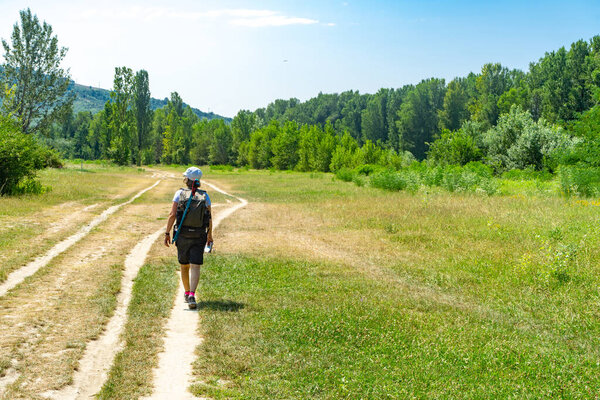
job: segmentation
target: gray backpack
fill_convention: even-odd
[[[205,191],[197,189],[194,196],[191,201],[190,205],[182,225],[181,226],[181,235],[188,236],[198,236],[193,233],[206,233],[206,229],[209,225],[210,215],[207,205],[207,194]],[[191,189],[182,189],[177,207],[177,211],[176,215],[177,219],[176,226],[180,226],[182,217],[188,201],[191,195]]]

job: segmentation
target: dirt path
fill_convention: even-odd
[[[122,347],[120,340],[121,333],[126,322],[128,306],[131,298],[133,282],[139,270],[144,264],[147,255],[152,245],[163,232],[164,228],[162,227],[155,232],[145,238],[136,245],[125,259],[125,266],[120,291],[117,297],[117,307],[113,316],[107,325],[105,331],[99,339],[88,344],[83,357],[80,361],[78,369],[73,378],[73,385],[67,387],[59,392],[47,393],[47,397],[58,400],[89,399],[99,392],[106,378],[115,356]]]
[[[158,185],[160,181],[159,179],[155,184],[139,192],[128,201],[109,207],[97,217],[93,219],[90,223],[82,227],[79,231],[55,245],[47,253],[31,262],[25,266],[11,273],[5,281],[0,286],[0,296],[4,296],[9,291],[25,280],[28,277],[36,273],[41,268],[48,264],[50,261],[87,235],[92,229],[104,221],[122,207],[131,203],[145,193]]]
[[[164,350],[159,356],[159,365],[154,370],[154,387],[152,396],[147,399],[156,400],[167,400],[176,399],[180,400],[197,399],[188,390],[192,376],[192,364],[195,358],[195,350],[202,342],[202,338],[196,335],[196,331],[186,327],[197,327],[199,323],[199,314],[188,309],[182,301],[184,290],[180,281],[174,305],[171,311],[171,315],[166,327]],[[204,184],[219,192],[238,200],[240,202],[217,213],[213,218],[213,229],[217,228],[221,222],[237,210],[249,204],[246,200],[232,195],[222,190],[213,184],[203,181]]]
[[[0,298],[0,378],[0,399],[40,398],[42,394],[60,390],[71,383],[88,344],[97,340],[105,329],[116,308],[123,275],[121,270],[127,256],[140,240],[163,224],[159,219],[163,213],[155,204],[170,190],[168,185],[162,184],[155,189],[147,188],[142,200],[121,208],[105,222],[92,229],[78,242],[55,257],[36,273],[26,279]]]

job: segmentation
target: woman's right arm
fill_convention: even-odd
[[[177,202],[173,202],[171,210],[168,217],[166,230],[164,243],[168,248],[170,241],[170,233],[174,223],[176,219],[176,215],[178,203]]]

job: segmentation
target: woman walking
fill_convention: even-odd
[[[186,187],[178,190],[175,194],[167,223],[164,242],[167,248],[171,242],[170,232],[176,222],[173,237],[178,253],[178,260],[181,265],[181,277],[185,292],[184,297],[190,309],[196,309],[196,301],[195,294],[199,279],[200,267],[203,263],[204,250],[207,243],[211,246],[213,241],[212,234],[211,201],[207,193],[200,189],[200,180],[202,173],[200,169],[195,167],[190,167],[183,174]]]

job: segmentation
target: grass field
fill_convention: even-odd
[[[392,193],[335,181],[328,175],[256,172],[217,172],[214,179],[224,182],[252,203],[246,212],[224,224],[219,256],[212,260],[202,277],[202,331],[205,338],[195,369],[200,382],[194,386],[194,393],[215,398],[589,398],[600,396],[599,338],[598,208],[588,201],[566,200],[557,196],[504,196]]]
[[[215,399],[500,398],[597,398],[600,394],[600,305],[598,200],[560,197],[554,182],[502,180],[500,194],[452,194],[442,191],[390,192],[335,180],[331,174],[255,171],[204,170],[206,180],[250,202],[222,223],[215,233],[215,253],[205,259],[198,297],[203,344],[195,350],[193,394]],[[109,223],[94,230],[77,248],[68,251],[2,300],[4,349],[0,358],[0,385],[3,371],[13,367],[22,375],[7,393],[15,398],[29,398],[38,388],[58,389],[67,383],[86,342],[98,334],[100,327],[87,324],[74,331],[59,331],[76,320],[104,322],[112,313],[119,272],[115,267],[136,242],[163,224],[174,188],[180,184],[173,178],[114,216],[118,232]],[[69,229],[47,230],[66,216],[58,212],[66,203],[78,210],[94,204],[99,206],[72,219],[68,226],[77,227],[114,202],[120,202],[156,180],[151,171],[100,166],[93,172],[81,172],[74,166],[65,170],[43,172],[54,181],[49,197],[0,198],[3,228],[0,244],[0,258],[15,260],[14,250],[42,235],[42,249],[70,234]],[[131,399],[151,393],[152,375],[177,281],[175,253],[156,243],[136,280],[123,337],[125,345],[115,361],[100,396],[105,399]],[[48,302],[39,297],[36,311],[12,315],[33,288],[53,285]],[[80,263],[87,246],[105,246],[119,236],[117,249],[99,254],[95,266]],[[33,232],[25,225],[13,231],[17,239],[9,239],[10,227],[21,219],[33,220],[39,209],[46,215]],[[94,274],[70,282],[61,294],[63,274],[89,271]],[[229,198],[208,189],[217,211],[227,204]],[[179,176],[184,167],[154,167],[161,171]],[[35,381],[37,370],[49,372]],[[127,223],[137,227],[129,235]],[[195,327],[181,327],[196,335]],[[81,318],[86,303],[89,315]]]

